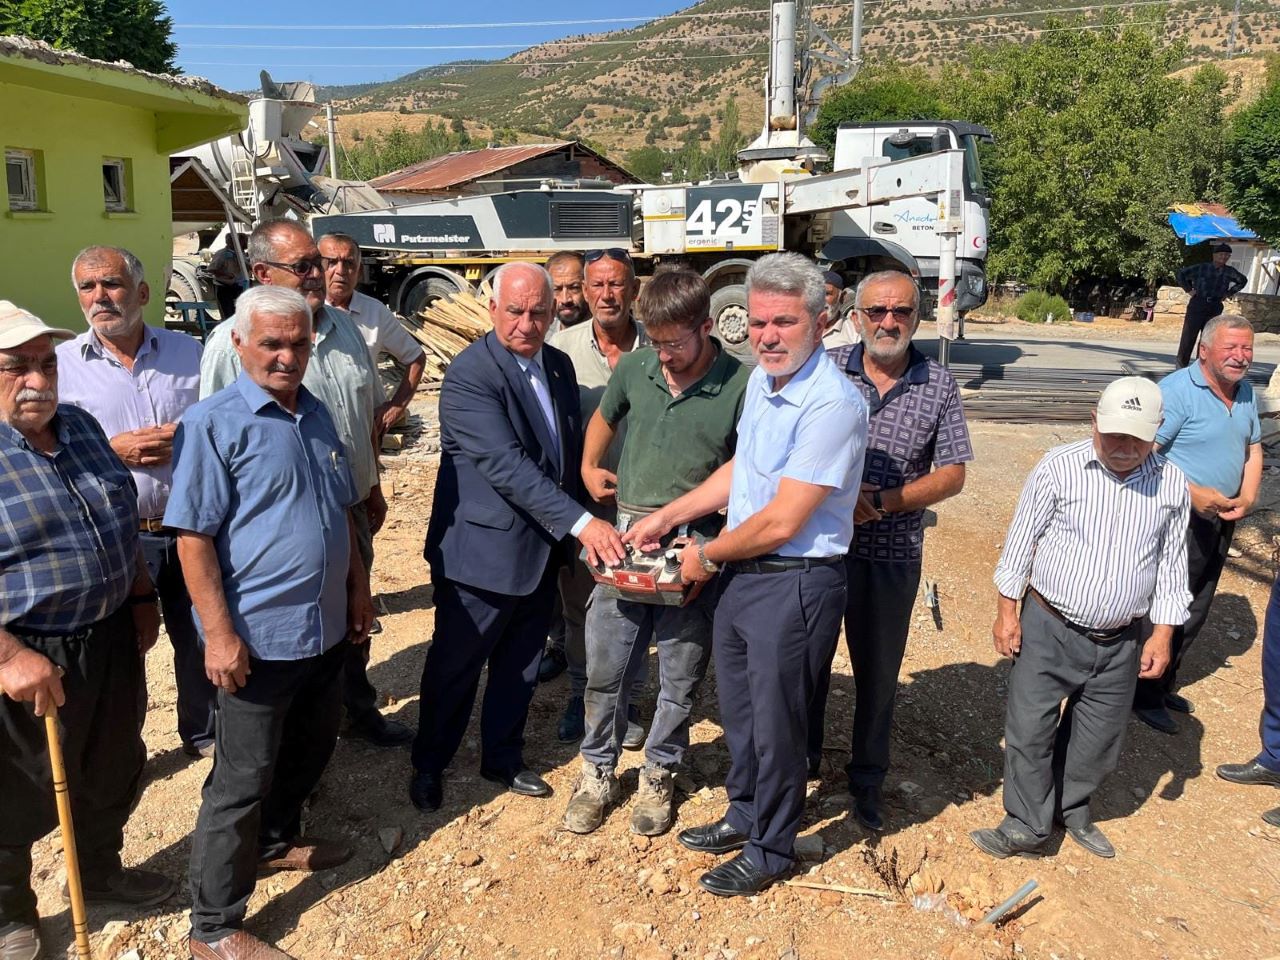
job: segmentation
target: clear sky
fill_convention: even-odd
[[[460,59],[501,59],[531,45],[572,35],[627,28],[691,5],[694,0],[634,0],[628,3],[603,4],[586,0],[487,0],[481,4],[441,0],[205,0],[168,0],[166,5],[174,23],[173,37],[178,46],[178,63],[187,74],[203,76],[230,90],[257,90],[259,69],[267,69],[276,80],[306,80],[321,84],[341,84],[390,80],[419,68]]]

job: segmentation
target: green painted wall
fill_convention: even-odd
[[[0,82],[0,147],[43,151],[42,213],[32,214],[9,210],[7,191],[0,191],[0,299],[8,299],[31,311],[49,324],[83,331],[87,326],[71,286],[70,265],[77,251],[93,243],[127,247],[142,260],[153,296],[145,317],[149,323],[162,324],[165,279],[173,248],[168,156],[156,149],[156,114],[152,111]],[[103,157],[126,157],[132,162],[131,214],[105,213],[101,169]]]

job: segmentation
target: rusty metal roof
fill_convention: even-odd
[[[450,153],[389,173],[370,181],[370,185],[381,191],[407,191],[418,192],[444,189],[496,173],[515,164],[550,153],[568,145],[565,141],[547,144],[535,144],[501,147],[490,147],[477,150]]]
[[[625,175],[630,183],[636,179],[621,167],[575,140],[549,143],[484,148],[476,150],[450,153],[389,173],[370,181],[371,186],[381,192],[427,192],[444,190],[497,173],[516,164],[570,147],[582,153],[595,157]]]

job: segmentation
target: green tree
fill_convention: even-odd
[[[740,113],[735,97],[730,96],[725,105],[721,124],[715,145],[711,149],[711,167],[714,172],[727,173],[737,168],[737,154],[745,146],[746,138],[740,130]]]
[[[145,71],[174,74],[182,72],[174,62],[177,50],[171,39],[172,22],[160,0],[0,0],[0,32],[12,33],[45,41],[61,49],[73,50],[85,56],[106,61],[124,60]]]
[[[1184,54],[1181,45],[1162,46],[1150,25],[1113,23],[1105,30],[1046,32],[1030,44],[1007,43],[972,53],[968,66],[942,78],[948,112],[992,128],[997,144],[983,161],[992,198],[988,268],[993,280],[1011,276],[1051,291],[1061,290],[1073,277],[1116,276],[1161,280],[1181,262],[1181,250],[1165,219],[1170,203],[1215,198],[1220,187],[1226,77],[1214,68],[1204,68],[1187,81],[1170,76]]]
[[[1234,115],[1228,132],[1224,170],[1224,200],[1239,222],[1255,232],[1273,246],[1280,246],[1280,77],[1257,102]]]
[[[892,65],[874,65],[861,70],[853,81],[828,93],[822,100],[815,122],[806,130],[812,139],[829,150],[834,147],[836,131],[841,122],[862,121],[941,119],[946,112],[940,83],[921,68]]]

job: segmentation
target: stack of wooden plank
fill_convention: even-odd
[[[416,316],[401,319],[406,328],[424,347],[427,357],[424,382],[442,380],[447,366],[466,346],[485,335],[492,328],[487,306],[491,292],[488,282],[482,284],[477,292],[458,292],[435,301]]]

